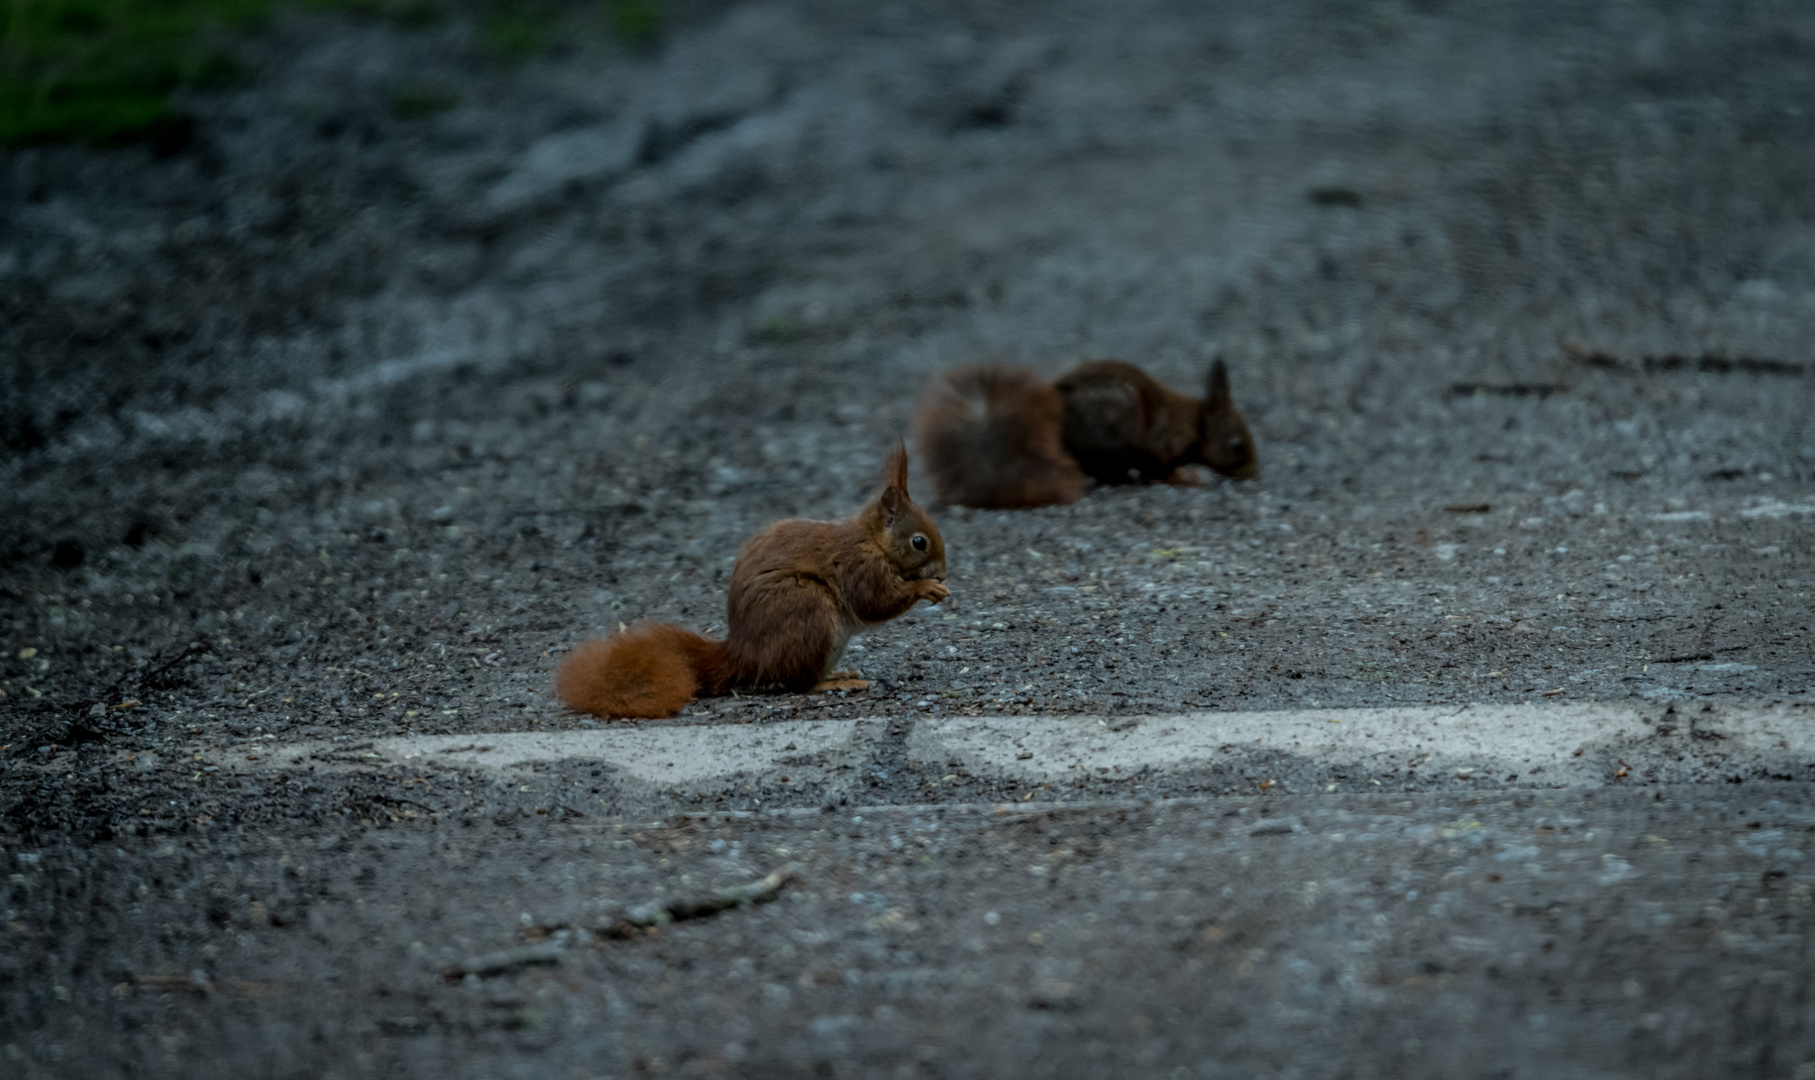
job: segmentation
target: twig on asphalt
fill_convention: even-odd
[[[207,651],[207,639],[204,633],[195,637],[182,646],[177,652],[149,667],[132,669],[122,673],[96,696],[77,705],[77,709],[85,709],[94,705],[106,705],[127,682],[136,678],[140,693],[154,679],[161,677],[171,669],[195,653],[199,647],[203,651]]]
[[[1734,357],[1712,354],[1644,356],[1635,361],[1628,361],[1608,352],[1566,342],[1561,346],[1565,354],[1575,362],[1588,366],[1622,373],[1692,371],[1718,374],[1739,373],[1769,375],[1801,376],[1807,372],[1807,366],[1800,363],[1770,358]]]
[[[1503,396],[1536,396],[1542,398],[1567,392],[1570,388],[1564,383],[1510,383],[1502,384],[1457,382],[1452,384],[1451,391],[1454,396],[1488,395]]]
[[[784,886],[799,877],[800,865],[790,861],[756,882],[728,887],[700,897],[686,898],[629,907],[593,932],[605,937],[626,938],[651,927],[706,917],[741,906],[764,903],[774,900]]]
[[[588,928],[565,925],[533,927],[527,932],[543,939],[534,943],[476,956],[444,968],[443,973],[449,980],[497,974],[526,966],[557,962],[570,945],[589,945],[600,939],[628,939],[669,923],[700,919],[743,906],[766,903],[775,899],[783,887],[800,876],[800,864],[790,861],[755,882],[723,888],[707,894],[627,907],[600,925]]]
[[[1619,358],[1607,352],[1582,346],[1574,343],[1564,342],[1561,346],[1565,354],[1575,361],[1589,366],[1613,370],[1619,370],[1625,366]]]
[[[569,940],[563,936],[546,942],[506,949],[471,957],[464,961],[448,966],[443,973],[449,980],[457,980],[468,975],[483,976],[503,973],[520,967],[557,962],[566,949]]]
[[[199,970],[186,974],[140,975],[133,980],[138,989],[153,991],[172,992],[183,992],[205,995],[214,989],[213,983]]]

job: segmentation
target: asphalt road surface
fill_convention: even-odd
[[[488,59],[463,8],[431,27],[291,14],[245,44],[253,82],[189,99],[195,137],[177,152],[44,146],[0,155],[0,1071],[10,1076],[1772,1077],[1815,1080],[1815,660],[1809,631],[1815,489],[1815,10],[1685,3],[678,4],[659,48],[627,50],[567,7],[561,47],[513,66]],[[1186,389],[1221,355],[1261,450],[1259,480],[1092,491],[1076,505],[1025,512],[941,511],[953,597],[865,635],[851,654],[868,691],[706,699],[671,721],[607,724],[563,713],[548,693],[562,651],[642,616],[719,626],[731,556],[776,517],[841,515],[868,498],[921,385],[943,367],[996,358],[1052,371],[1103,355],[1133,360]]]

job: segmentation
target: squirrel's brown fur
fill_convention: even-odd
[[[943,503],[975,507],[1020,508],[1073,502],[1082,495],[1087,478],[1061,444],[1062,399],[1057,389],[1031,368],[981,365],[953,370],[936,379],[923,394],[912,421],[915,439],[938,496]]]
[[[990,508],[1022,508],[1076,501],[1089,477],[1105,484],[1163,481],[1190,482],[1183,466],[1204,465],[1237,479],[1253,478],[1258,468],[1251,434],[1233,403],[1226,366],[1219,359],[1212,364],[1203,399],[1171,390],[1131,363],[1105,360],[1087,362],[1049,384],[1030,368],[983,365],[956,369],[933,380],[921,397],[914,418],[915,438],[941,503]]]
[[[727,639],[718,642],[673,624],[642,623],[606,640],[585,642],[562,659],[557,671],[556,694],[567,707],[605,717],[661,717],[674,715],[696,694],[717,695],[739,688],[773,686],[800,692],[829,677],[851,636],[901,615],[922,599],[934,604],[947,596],[943,540],[932,520],[908,495],[906,449],[898,443],[887,460],[884,491],[851,517],[839,523],[789,519],[768,526],[746,543],[735,561],[727,599]]]

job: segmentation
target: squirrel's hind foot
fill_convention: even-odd
[[[849,691],[866,689],[871,686],[871,682],[860,677],[860,673],[853,671],[837,671],[829,673],[809,690],[809,694],[832,691]]]

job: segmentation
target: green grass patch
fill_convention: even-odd
[[[0,0],[0,147],[73,140],[107,143],[161,137],[185,123],[170,106],[170,94],[181,88],[200,88],[233,82],[245,74],[229,48],[232,37],[263,26],[280,0]],[[407,26],[427,25],[446,15],[442,0],[301,0],[306,8],[387,18]]]
[[[406,27],[419,28],[433,25],[443,20],[447,14],[446,4],[439,0],[303,0],[303,6],[309,9],[340,12],[392,21]]]
[[[621,43],[633,49],[646,51],[658,45],[666,28],[666,12],[659,0],[489,0],[480,23],[483,42],[495,57],[508,62],[520,61],[535,55],[594,35],[601,27]]]
[[[448,91],[426,88],[418,88],[398,92],[391,100],[392,113],[400,119],[419,119],[446,111],[458,104],[458,95]]]
[[[630,48],[654,48],[665,29],[665,11],[659,0],[171,0],[0,0],[0,147],[75,140],[104,143],[163,138],[187,125],[170,104],[173,91],[225,84],[246,75],[230,49],[235,36],[259,29],[280,5],[383,19],[409,28],[438,23],[457,10],[476,17],[481,43],[496,59],[518,62],[568,39],[571,31],[604,29]],[[406,90],[391,101],[393,114],[407,118],[431,115],[455,104],[446,94]]]
[[[658,0],[605,0],[605,17],[611,32],[624,44],[637,49],[651,49],[658,44],[664,32],[666,21],[664,9]]]
[[[521,61],[541,51],[548,43],[552,26],[548,15],[533,4],[496,3],[483,19],[482,30],[484,42],[491,51],[505,61]]]
[[[78,138],[104,142],[151,136],[179,121],[168,105],[169,93],[180,87],[219,84],[237,77],[241,70],[225,47],[226,34],[256,26],[268,15],[272,0],[0,0],[0,146]]]

